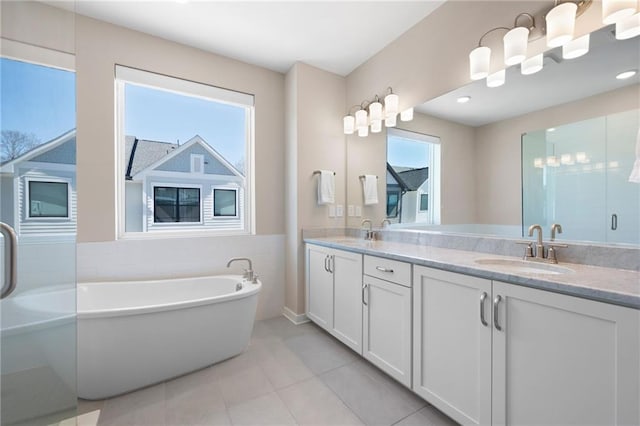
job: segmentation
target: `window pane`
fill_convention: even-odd
[[[196,188],[180,188],[179,191],[179,222],[200,222],[200,190]]]
[[[158,223],[167,222],[200,222],[200,190],[197,188],[154,187],[154,222]]]
[[[29,181],[29,217],[68,217],[68,184],[57,182],[45,182]]]
[[[398,213],[399,192],[388,192],[387,195],[387,217],[397,217]]]
[[[236,216],[236,203],[237,191],[235,190],[214,189],[214,216]]]
[[[420,199],[420,209],[421,211],[425,211],[428,210],[428,194],[421,194]]]

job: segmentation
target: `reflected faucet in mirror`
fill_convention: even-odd
[[[369,219],[364,219],[361,224],[361,227],[364,228],[365,224],[368,224],[368,229],[365,228],[366,231],[365,236],[365,240],[373,240],[374,238],[374,232],[372,228],[372,221]]]
[[[550,241],[554,241],[556,236],[556,231],[558,234],[562,233],[562,227],[560,224],[556,223],[553,223],[551,227],[551,237]]]

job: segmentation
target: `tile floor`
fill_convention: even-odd
[[[101,401],[79,401],[77,426],[176,425],[374,425],[456,425],[453,421],[370,364],[312,323],[296,326],[283,317],[256,322],[250,346],[243,354],[223,362],[188,375],[121,396]]]

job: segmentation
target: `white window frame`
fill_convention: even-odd
[[[204,201],[203,194],[203,185],[184,183],[172,183],[152,182],[150,185],[151,193],[147,195],[147,199],[150,198],[152,208],[150,209],[151,221],[151,225],[147,231],[152,233],[154,229],[177,227],[191,227],[204,224],[204,210],[203,205]],[[155,222],[155,187],[162,187],[192,189],[199,189],[199,200],[200,222]]]
[[[24,177],[24,184],[25,186],[24,191],[25,195],[24,202],[25,213],[24,218],[25,221],[46,221],[67,222],[72,221],[72,215],[73,217],[71,197],[72,183],[70,179],[55,177]],[[62,183],[66,184],[67,192],[67,216],[31,216],[30,199],[31,196],[30,191],[30,182],[51,183]]]
[[[220,220],[237,219],[240,217],[239,202],[240,192],[238,187],[222,186],[212,186],[211,190],[212,204],[212,219],[217,221]],[[215,190],[231,190],[236,192],[235,201],[235,206],[236,216],[223,215],[225,216],[215,216]]]
[[[196,233],[200,236],[255,235],[255,105],[253,95],[196,82],[185,79],[137,69],[116,64],[115,69],[116,121],[117,191],[117,226],[119,239],[139,239],[192,236]],[[171,232],[153,233],[166,224],[152,222],[153,226],[147,226],[148,222],[143,215],[144,224],[141,232],[125,230],[126,219],[125,210],[125,177],[126,165],[123,160],[125,151],[124,145],[125,137],[124,126],[125,84],[133,84],[154,89],[169,91],[184,95],[198,97],[245,108],[246,141],[245,146],[244,202],[242,213],[237,208],[238,215],[242,214],[244,228],[235,230],[207,228],[202,213],[200,225],[194,222],[175,222],[167,224],[174,228]],[[201,189],[201,208],[203,208],[203,194]],[[174,183],[164,186],[175,186]],[[215,219],[223,219],[219,216]]]

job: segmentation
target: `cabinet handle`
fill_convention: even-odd
[[[364,284],[362,287],[362,301],[363,305],[368,306],[368,304],[365,299],[365,290],[367,289],[368,285],[369,284]]]
[[[483,326],[488,326],[488,324],[485,319],[485,303],[487,296],[489,295],[485,292],[484,291],[480,297],[480,320]]]
[[[333,263],[334,261],[334,257],[335,256],[331,255],[329,257],[329,263],[328,261],[329,268],[328,272],[333,273],[334,271],[334,267]]]
[[[324,268],[326,272],[329,272],[328,266],[327,261],[328,263],[328,255],[326,255],[324,261]]]
[[[497,295],[494,300],[493,304],[494,312],[494,317],[493,322],[495,327],[498,331],[502,331],[502,328],[499,323],[499,310],[498,308],[502,298],[500,295]]]
[[[617,214],[612,214],[611,219],[611,230],[617,230],[618,221]]]
[[[376,269],[379,271],[388,273],[392,273],[395,271],[392,269],[379,266],[376,266]]]

